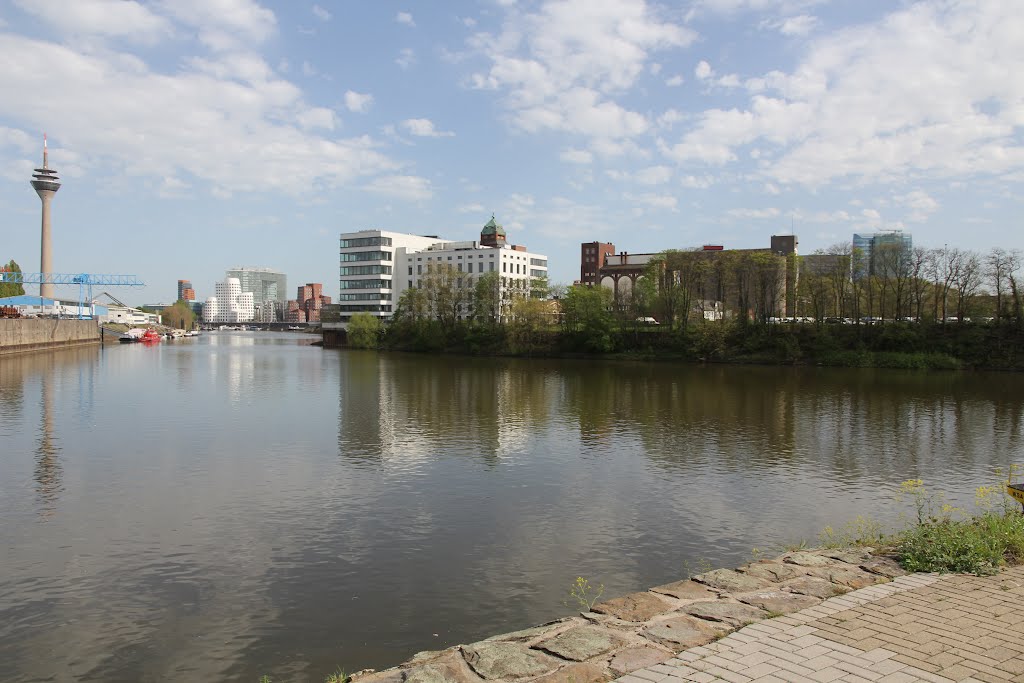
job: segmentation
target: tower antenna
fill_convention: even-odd
[[[44,131],[44,137],[43,160],[43,167],[44,169],[48,168],[48,163],[47,159],[48,155],[47,140],[47,135]]]

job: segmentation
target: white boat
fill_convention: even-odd
[[[292,331],[299,331],[303,330],[303,327],[299,326],[289,326],[288,325],[287,330]]]

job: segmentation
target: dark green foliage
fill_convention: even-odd
[[[25,291],[23,285],[19,283],[14,283],[0,282],[0,298],[24,295]],[[22,271],[19,265],[13,259],[1,267],[8,272],[14,272],[21,273]]]
[[[962,520],[943,518],[925,520],[902,534],[897,547],[901,565],[909,571],[932,572],[966,572],[978,574],[992,574],[1005,563],[1017,563],[1024,559],[1024,516],[1014,509],[1009,511],[992,511]]]

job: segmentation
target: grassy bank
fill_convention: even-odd
[[[465,321],[446,327],[431,319],[411,323],[395,323],[382,330],[370,345],[390,350],[494,356],[549,357],[600,357],[759,364],[890,368],[924,370],[983,369],[1024,370],[1024,332],[1015,326],[992,324],[934,324],[895,323],[883,325],[822,325],[806,324],[762,325],[712,322],[674,330],[658,326],[608,325],[593,329],[568,330],[554,327],[524,329],[514,323],[496,326]]]

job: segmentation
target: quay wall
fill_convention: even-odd
[[[0,356],[11,354],[56,349],[60,349],[101,343],[98,322],[94,320],[64,319],[0,319]]]

